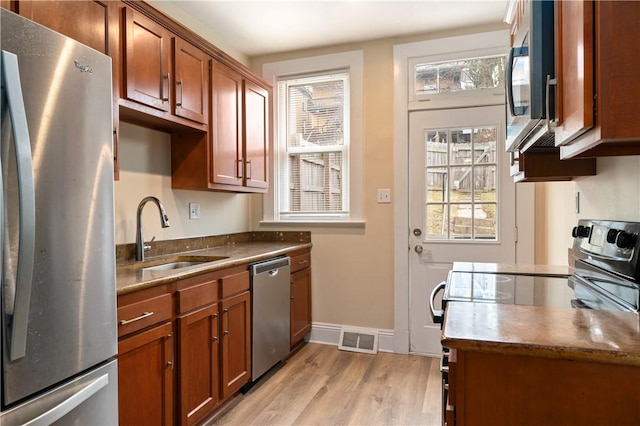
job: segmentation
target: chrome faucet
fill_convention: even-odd
[[[137,209],[136,236],[135,257],[137,261],[144,261],[144,253],[150,250],[151,246],[144,243],[142,232],[141,219],[142,210],[146,203],[150,201],[156,204],[159,209],[162,229],[170,226],[168,217],[162,204],[158,198],[150,196],[141,200]]]

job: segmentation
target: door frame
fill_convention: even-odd
[[[410,105],[409,92],[409,60],[416,57],[452,54],[459,52],[460,57],[473,55],[473,52],[479,52],[498,47],[507,53],[509,46],[509,30],[499,30],[488,32],[403,44],[394,46],[394,165],[394,284],[394,352],[408,354],[410,349],[409,326],[410,287],[409,260],[410,249],[409,230],[409,174],[408,170],[409,140],[409,111],[421,108],[417,102]],[[518,228],[518,241],[516,253],[516,262],[520,264],[534,264],[534,184],[525,184],[521,183],[516,186],[516,224]]]

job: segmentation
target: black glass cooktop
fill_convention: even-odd
[[[580,278],[575,275],[567,277],[531,275],[518,275],[481,272],[465,272],[451,271],[444,291],[443,298],[444,303],[455,301],[480,302],[537,306],[548,306],[637,312],[640,304],[640,296],[639,289],[635,286],[623,286],[616,282],[607,287],[601,284],[602,280]]]
[[[443,297],[444,301],[463,301],[497,303],[536,306],[548,306],[571,307],[571,303],[576,297],[567,277],[557,277],[466,272],[451,272],[447,284]]]

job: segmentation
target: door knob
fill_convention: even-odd
[[[414,249],[416,253],[421,254],[423,251],[423,247],[420,245],[416,245]]]

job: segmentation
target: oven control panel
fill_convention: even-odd
[[[574,239],[573,248],[575,257],[607,271],[623,275],[636,282],[640,281],[639,261],[638,261],[640,245],[640,223],[632,222],[601,220],[591,220],[583,219],[572,229],[572,235]]]

